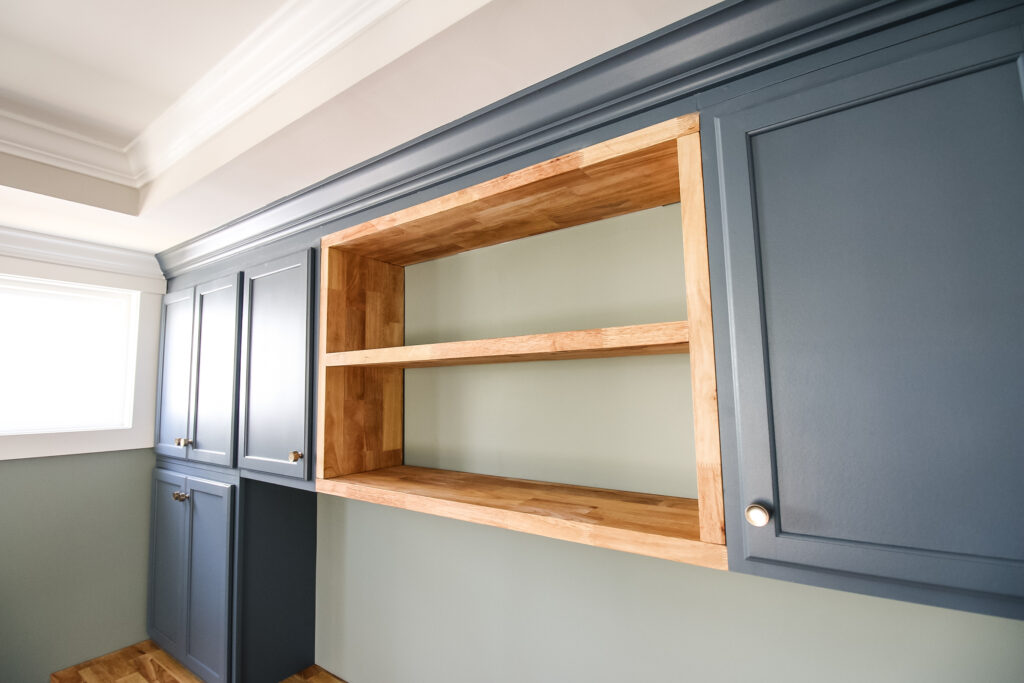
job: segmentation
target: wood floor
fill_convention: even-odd
[[[147,640],[106,655],[99,657],[51,674],[49,683],[201,683],[203,682],[151,641]],[[283,683],[345,683],[322,668],[314,665],[286,679]]]

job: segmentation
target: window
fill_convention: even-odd
[[[4,320],[4,330],[0,335],[0,435],[12,435],[130,429],[133,424],[133,415],[140,308],[140,292],[136,291],[0,274],[0,320]]]

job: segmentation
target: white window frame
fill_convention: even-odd
[[[139,301],[132,422],[130,427],[119,429],[0,435],[0,461],[19,459],[146,448],[154,445],[157,371],[162,294],[166,291],[166,284],[152,255],[29,233],[0,226],[0,274],[138,291]]]

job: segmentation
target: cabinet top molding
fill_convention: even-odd
[[[157,255],[162,270],[169,279],[223,261],[252,249],[309,231],[311,237],[333,231],[328,224],[435,187],[440,184],[579,136],[599,141],[623,121],[664,104],[705,92],[722,84],[794,58],[957,4],[950,0],[743,0],[726,1],[564,72],[327,179]],[[964,14],[992,11],[993,1],[973,9],[963,7],[945,22],[964,21]],[[1010,4],[1010,0],[994,0],[995,5]]]
[[[366,222],[324,237],[320,243],[323,248],[335,247],[394,265],[406,266],[483,247],[680,201],[680,179],[676,143],[678,138],[699,132],[699,114],[692,113],[554,158],[471,187]]]

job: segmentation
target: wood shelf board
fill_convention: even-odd
[[[686,321],[671,322],[527,335],[481,340],[450,342],[327,353],[323,356],[326,366],[396,367],[411,368],[549,360],[560,360],[622,356],[651,355],[688,352],[689,326]]]
[[[700,542],[698,502],[692,499],[541,482],[403,465],[327,479],[317,479],[316,490],[322,493],[590,545],[720,569],[727,569],[726,546]]]
[[[323,248],[335,247],[391,264],[405,266],[479,248],[680,201],[680,179],[676,153],[676,138],[698,132],[699,118],[694,113],[616,138],[349,228],[322,238]]]

